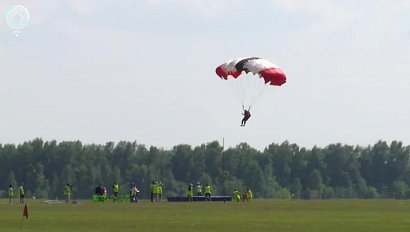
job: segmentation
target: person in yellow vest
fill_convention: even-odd
[[[157,182],[155,182],[153,192],[154,201],[157,202],[159,201],[160,187],[159,183]]]
[[[162,181],[159,181],[158,186],[158,201],[161,201],[162,197],[163,189],[163,185]]]
[[[248,187],[246,191],[243,195],[242,197],[242,201],[245,202],[245,201],[248,202],[253,198],[253,194],[249,187]]]
[[[14,193],[12,185],[9,185],[8,192],[9,203],[11,204],[12,203],[12,199],[14,195]]]
[[[118,199],[119,189],[119,185],[115,180],[112,187],[113,187],[113,201],[116,201]]]
[[[191,182],[188,186],[187,193],[188,201],[191,202],[193,201],[193,185]]]
[[[205,201],[211,201],[212,188],[211,187],[209,183],[207,183],[207,185],[205,187]]]
[[[24,205],[25,199],[25,194],[23,184],[22,182],[19,188],[19,191],[20,203],[23,203]]]
[[[200,182],[198,180],[196,188],[196,196],[202,196],[202,186]]]
[[[235,189],[234,189],[232,193],[232,196],[233,200],[237,201],[238,202],[242,201],[241,200],[241,195],[239,191]]]
[[[67,183],[64,188],[64,192],[65,200],[66,203],[69,203],[71,198],[72,192],[71,185],[68,183]]]

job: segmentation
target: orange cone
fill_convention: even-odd
[[[28,209],[26,204],[25,204],[23,212],[23,219],[25,216],[27,220],[28,218]]]

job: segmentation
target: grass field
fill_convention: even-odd
[[[23,206],[16,203],[9,205],[6,200],[0,200],[0,232],[27,231],[108,231],[112,232],[123,231],[147,231],[152,232],[185,231],[202,232],[200,231],[249,232],[253,231],[288,232],[359,232],[363,231],[382,232],[410,232],[410,201],[388,200],[339,200],[307,201],[297,200],[293,201],[277,200],[255,200],[249,203],[242,203],[228,202],[224,204],[219,202],[207,203],[203,202],[187,203],[173,203],[167,202],[153,203],[146,201],[141,201],[137,204],[123,203],[110,203],[100,204],[82,200],[79,205],[65,204],[48,204],[40,200],[27,202],[29,214],[28,220],[22,218]]]

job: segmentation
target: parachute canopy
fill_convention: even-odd
[[[229,75],[237,79],[241,74],[243,70],[247,73],[251,72],[255,75],[258,74],[260,78],[264,78],[265,84],[268,84],[276,86],[280,86],[286,83],[286,77],[282,70],[271,62],[267,60],[255,57],[251,57],[247,58],[243,58],[231,60],[217,67],[216,70],[217,75],[221,78],[227,80]]]

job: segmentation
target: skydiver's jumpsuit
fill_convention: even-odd
[[[246,122],[251,116],[250,112],[248,110],[244,110],[244,114],[243,112],[244,118],[242,119],[241,126],[245,126]]]

